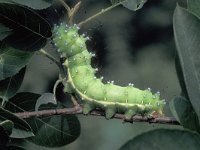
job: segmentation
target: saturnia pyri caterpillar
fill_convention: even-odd
[[[144,116],[144,115],[151,116],[155,112],[161,115],[163,114],[163,106],[165,105],[165,101],[160,99],[160,93],[152,94],[151,89],[143,90],[134,87],[131,83],[126,87],[117,86],[112,82],[103,83],[101,78],[94,77],[97,70],[91,67],[91,58],[95,55],[88,51],[85,43],[89,38],[84,35],[79,35],[78,32],[79,28],[77,25],[71,26],[62,23],[59,25],[54,27],[54,32],[53,41],[59,52],[62,57],[67,58],[63,64],[65,68],[66,67],[68,75],[68,80],[64,86],[66,87],[75,94],[83,100],[84,104],[83,109],[83,113],[86,114],[95,109],[98,108],[105,110],[106,118],[111,118],[116,113],[124,113],[126,119],[131,119],[134,115],[138,114]]]

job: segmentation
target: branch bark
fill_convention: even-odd
[[[25,119],[35,117],[43,117],[55,115],[60,115],[77,114],[81,114],[83,113],[82,109],[83,110],[82,106],[77,106],[73,108],[70,108],[57,109],[47,110],[43,110],[35,112],[26,112],[14,113],[20,118]],[[123,122],[131,122],[129,123],[136,122],[143,122],[159,124],[177,125],[181,125],[180,124],[175,118],[169,117],[163,117],[151,118],[139,116],[138,115],[133,117],[132,120],[124,120],[124,118],[125,118],[123,114],[115,114],[113,118],[123,120]],[[91,112],[90,115],[97,116],[105,116],[105,114],[103,111],[97,110],[95,110]]]

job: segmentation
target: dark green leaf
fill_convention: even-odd
[[[193,109],[193,107],[192,107],[190,102],[186,99],[183,97],[177,97],[172,100],[171,99],[169,106],[170,104],[170,109],[172,113],[175,117],[181,124],[184,128],[186,128],[196,131],[200,132],[200,127],[198,119],[198,117]]]
[[[6,27],[0,23],[0,42],[2,40],[12,33],[12,30]]]
[[[0,125],[0,148],[3,150],[4,150],[6,146],[9,141],[9,136],[4,128]]]
[[[51,5],[53,1],[54,0],[0,0],[1,4],[2,2],[6,2],[15,3],[27,6],[34,9],[44,9],[50,6],[51,6]]]
[[[1,125],[9,136],[12,132],[14,125],[14,123],[13,122],[9,120],[6,120],[2,122],[1,121],[0,125],[0,127]]]
[[[2,104],[6,101],[8,101],[8,99],[14,96],[20,87],[22,83],[24,76],[25,72],[25,68],[24,68],[20,70],[19,73],[14,76],[11,77],[4,80],[0,81],[0,98],[4,99],[3,100]]]
[[[56,115],[58,116],[53,116],[42,118],[36,118],[38,117],[27,119],[28,122],[32,128],[35,135],[35,137],[30,139],[29,138],[29,142],[25,141],[21,143],[21,146],[26,145],[31,142],[40,145],[47,147],[57,147],[66,145],[72,142],[79,136],[80,132],[80,124],[76,116],[72,115]],[[35,105],[40,95],[31,93],[19,93],[16,95],[11,99],[10,99],[5,108],[14,112],[32,111],[36,110],[35,109]],[[42,105],[39,110],[48,109],[57,109],[55,108],[57,107],[48,105],[44,106]],[[26,144],[22,143],[26,142]],[[27,148],[29,147],[24,147]]]
[[[148,1],[146,0],[110,0],[112,4],[115,4],[122,3],[123,6],[133,11],[135,11],[142,8],[145,3]]]
[[[17,49],[28,51],[33,51],[38,50],[46,44],[47,39],[51,37],[51,28],[48,22],[43,18],[34,10],[30,8],[25,7],[7,3],[0,3],[0,23],[9,28],[13,30],[13,34],[10,35],[3,40],[9,45]]]
[[[8,148],[5,150],[24,150],[26,149],[16,146],[9,146],[5,147]]]
[[[167,129],[159,129],[151,131],[142,134],[134,138],[121,147],[120,150],[199,150],[200,146],[200,137],[199,135],[192,132],[182,130],[178,130],[174,129],[175,130]]]
[[[200,1],[198,0],[188,0],[188,10],[194,13],[200,18]]]
[[[6,104],[5,108],[8,110],[9,110],[14,113],[28,111],[35,111],[35,108],[37,108],[37,110],[49,109],[53,107],[52,105],[44,105],[50,103],[57,104],[54,102],[56,102],[54,98],[53,94],[49,93],[46,93],[43,95],[27,92],[21,92],[23,93],[18,93],[8,101],[10,102]],[[56,107],[55,105],[54,108]]]
[[[35,135],[32,132],[32,130],[28,123],[25,121],[16,116],[12,113],[0,107],[0,119],[1,121],[8,120],[12,121],[14,124],[14,129],[12,131],[12,135],[11,133],[10,137],[17,138],[25,138],[30,137]]]
[[[178,6],[177,7],[174,14],[174,30],[176,43],[180,62],[181,68],[182,66],[183,75],[186,87],[188,94],[188,96],[195,111],[198,116],[199,120],[200,120],[200,91],[200,78],[199,80],[200,74],[200,70],[198,69],[200,64],[200,50],[199,52],[200,46],[199,42],[200,36],[200,20],[186,10]]]
[[[26,65],[33,54],[34,53],[20,51],[15,49],[11,47],[7,47],[7,46],[0,42],[0,80],[2,80],[4,79],[12,76],[19,72],[20,69]]]
[[[72,115],[66,115],[68,116],[60,115],[58,116],[53,116],[40,119],[33,119],[28,121],[33,129],[33,131],[35,135],[35,137],[31,138],[30,141],[38,145],[39,145],[47,147],[60,147],[68,144],[72,142],[79,137],[80,133],[80,124],[76,116]]]
[[[35,106],[35,111],[38,111],[40,106],[46,104],[52,103],[53,104],[57,104],[55,97],[52,93],[45,93],[41,95],[38,99]]]
[[[181,90],[181,95],[187,98],[188,100],[189,98],[187,90],[185,83],[184,75],[183,72],[180,62],[179,56],[176,56],[175,61],[176,72],[178,76],[179,81],[182,91]]]
[[[33,93],[27,92],[21,92],[23,93],[18,93],[13,97],[10,99],[8,103],[7,102],[5,108],[10,111],[14,113],[28,111],[34,111],[35,109],[35,105],[37,101],[37,99],[42,95]]]

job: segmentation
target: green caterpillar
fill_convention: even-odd
[[[70,87],[72,92],[82,99],[84,103],[83,109],[83,113],[86,114],[95,109],[98,108],[105,110],[106,118],[111,118],[116,113],[124,113],[126,119],[131,119],[134,115],[138,114],[143,115],[151,115],[155,112],[162,115],[162,112],[165,101],[160,99],[160,93],[152,94],[150,87],[146,90],[141,90],[132,86],[134,85],[130,83],[127,87],[116,86],[113,82],[102,83],[102,78],[95,77],[95,73],[99,70],[91,67],[91,58],[95,55],[88,51],[85,43],[89,38],[84,35],[79,35],[78,33],[79,27],[76,25],[72,26],[68,26],[64,24],[59,25],[54,27],[54,34],[53,41],[58,50],[62,57],[67,58],[63,64],[66,68],[68,73],[68,80],[65,86],[68,88]]]

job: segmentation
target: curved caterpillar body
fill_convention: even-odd
[[[65,57],[66,59],[63,65],[67,68],[68,76],[68,82],[63,86],[70,87],[72,92],[74,93],[84,101],[83,113],[88,114],[92,109],[99,108],[105,110],[106,118],[111,118],[116,112],[125,114],[126,119],[131,119],[131,117],[137,114],[144,115],[151,115],[155,112],[162,114],[163,107],[166,101],[160,99],[160,93],[152,94],[150,88],[146,90],[141,90],[132,86],[134,85],[130,83],[127,87],[123,87],[115,85],[111,82],[106,83],[106,84],[102,82],[102,78],[96,78],[95,74],[98,69],[91,68],[91,59],[94,54],[88,52],[85,42],[89,39],[83,35],[78,34],[79,27],[76,25],[70,27],[64,24],[60,25],[55,27],[53,40],[61,55],[61,57]]]

